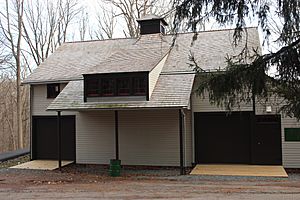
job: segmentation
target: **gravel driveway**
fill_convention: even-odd
[[[178,170],[171,169],[163,170],[146,170],[126,169],[122,177],[114,178],[107,176],[107,169],[97,166],[89,167],[75,165],[64,168],[63,172],[55,171],[21,170],[4,168],[0,170],[0,199],[91,199],[95,198],[112,199],[203,199],[207,200],[214,199],[259,199],[282,200],[291,199],[295,200],[300,199],[300,174],[295,173],[289,174],[289,178],[271,178],[239,177],[213,176],[177,176]]]

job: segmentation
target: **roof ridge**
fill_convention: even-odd
[[[77,41],[68,41],[63,43],[66,44],[79,43],[96,42],[100,42],[116,40],[127,40],[134,39],[138,39],[141,37],[130,37],[126,38],[126,37],[124,38],[112,38],[100,40],[98,39],[91,40]],[[191,34],[200,33],[215,32],[219,32],[226,31],[235,30],[235,28],[221,28],[223,29],[218,29],[208,30],[193,32],[187,32],[172,34],[167,34],[162,36],[175,36],[176,34],[178,35]],[[252,26],[248,27],[243,28],[245,29],[256,29],[259,27],[255,26]]]
[[[235,30],[235,28],[221,28],[223,29],[219,29],[207,30],[203,31],[191,32],[193,31],[189,32],[177,33],[178,35],[189,34],[202,33],[213,32],[217,32],[228,31]],[[252,26],[243,28],[244,29],[256,29],[259,27],[255,26]],[[167,34],[164,36],[173,36],[177,34],[175,34]]]
[[[101,39],[97,40],[97,39],[92,40],[76,41],[69,41],[63,43],[65,44],[76,43],[80,43],[95,42],[101,42],[105,41],[118,40],[124,40],[137,39],[137,37],[133,37],[129,38],[112,38],[100,40]]]

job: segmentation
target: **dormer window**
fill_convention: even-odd
[[[122,99],[126,101],[126,97],[129,97],[134,100],[148,100],[148,72],[133,72],[131,73],[124,73],[104,74],[100,74],[84,75],[84,83],[85,101],[90,100],[96,100],[93,98],[98,97],[98,101],[105,100],[114,100],[117,96],[119,101],[121,97],[125,97]],[[137,96],[139,98],[133,98]]]
[[[87,79],[87,84],[89,87],[89,89],[87,91],[87,95],[91,97],[99,96],[100,92],[99,94],[99,80],[97,79],[89,79],[88,81]]]
[[[111,96],[115,96],[115,79],[109,78],[101,78],[103,79],[94,78],[97,79],[102,83],[99,86],[98,84],[99,96],[107,97]]]
[[[147,86],[146,79],[142,77],[134,77],[133,80],[133,89],[134,89],[133,91],[134,95],[146,95],[146,88]]]
[[[131,86],[131,78],[127,77],[122,77],[124,78],[118,78],[117,81],[117,95],[120,96],[130,96],[132,92],[131,91],[132,87]]]

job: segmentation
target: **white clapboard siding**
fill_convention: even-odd
[[[57,115],[57,113],[52,111],[46,111],[47,108],[54,99],[50,98],[49,100],[47,97],[47,86],[46,84],[43,84],[39,85],[31,85],[32,95],[31,101],[32,109],[32,115],[35,116]],[[73,112],[62,112],[62,115],[74,115],[77,113]],[[65,83],[61,83],[60,86],[60,90],[62,91],[67,84]]]
[[[123,165],[139,165],[162,166],[179,166],[179,135],[178,110],[133,110],[129,111],[119,111],[119,138],[120,158]],[[108,164],[110,159],[115,158],[114,111],[92,111],[90,112],[81,112],[77,115],[76,134],[76,157],[77,163],[92,164]],[[191,132],[189,126],[186,143],[187,151],[186,150],[187,165],[191,165]],[[188,114],[186,118],[190,118]]]
[[[165,166],[179,166],[179,133],[178,114],[178,110],[137,110],[133,111],[120,111],[119,114],[120,154],[120,158],[125,165],[142,165]]]
[[[113,159],[115,155],[115,150],[114,115],[114,111],[96,111],[92,112],[79,112],[76,117],[76,162],[80,164],[108,164],[110,159]]]
[[[283,163],[284,167],[289,168],[300,168],[300,142],[286,142],[285,139],[284,132],[284,128],[300,128],[300,122],[295,119],[296,118],[291,118],[286,116],[282,116],[281,121],[282,119],[282,147],[283,159]]]
[[[204,97],[194,93],[193,95],[192,93],[192,104],[193,112],[219,112],[226,111],[226,108],[222,107],[219,107],[210,103],[208,95],[206,93]],[[233,111],[251,111],[253,110],[252,105],[253,104],[241,103],[240,102],[240,106],[233,109]]]
[[[149,96],[150,98],[154,89],[160,74],[164,65],[169,54],[167,54],[155,67],[155,68],[151,69],[153,70],[149,72]]]

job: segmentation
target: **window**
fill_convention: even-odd
[[[134,77],[133,80],[133,94],[136,95],[146,95],[146,81],[145,77]]]
[[[115,80],[110,78],[104,78],[103,77],[101,86],[102,92],[101,96],[114,96],[115,94]]]
[[[285,141],[290,142],[299,142],[300,140],[300,128],[286,128],[284,129],[285,135]]]
[[[99,80],[97,79],[90,79],[88,80],[87,81],[87,94],[88,96],[93,97],[100,96],[99,87]]]
[[[136,73],[132,73],[112,74],[86,75],[84,76],[85,82],[85,97],[103,97],[124,96],[147,96],[147,89],[148,85],[147,80],[148,73],[144,72],[140,72]]]
[[[55,83],[56,84],[47,84],[47,98],[56,98],[60,92],[60,85]]]
[[[121,78],[117,79],[117,95],[120,96],[129,96],[131,93],[131,83],[130,78]]]

